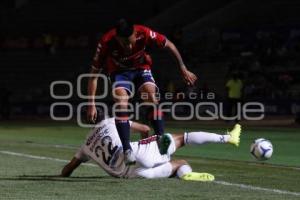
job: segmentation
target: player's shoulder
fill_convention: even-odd
[[[116,36],[116,32],[115,28],[112,29],[103,34],[101,38],[101,41],[104,42],[108,43],[110,41]]]
[[[144,25],[136,24],[135,23],[134,28],[137,30],[149,30],[150,28]]]
[[[139,32],[148,33],[151,29],[148,27],[143,25],[135,24],[134,27],[135,31]]]

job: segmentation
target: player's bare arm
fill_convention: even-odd
[[[72,173],[82,162],[82,161],[75,157],[73,157],[71,161],[66,165],[65,166],[62,170],[60,176],[63,177],[69,177]]]
[[[131,127],[130,127],[132,132],[139,132],[141,136],[142,139],[149,137],[150,127],[144,124],[143,124],[136,122],[132,122]]]
[[[179,66],[182,76],[185,82],[189,85],[194,85],[195,81],[197,80],[197,76],[193,73],[189,71],[185,65],[181,56],[178,50],[174,44],[169,40],[167,39],[166,41],[165,48],[172,54],[176,61],[178,66]]]
[[[95,98],[97,87],[98,77],[96,76],[91,76],[88,81],[88,87],[89,103],[87,113],[87,120],[90,122],[95,123],[96,121],[97,116],[97,112],[95,104]],[[92,68],[90,72],[91,75],[95,75],[99,73],[100,70],[98,69]]]

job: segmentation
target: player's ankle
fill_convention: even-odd
[[[125,164],[128,165],[134,165],[136,163],[136,159],[134,154],[133,153],[132,149],[128,149],[124,151]]]

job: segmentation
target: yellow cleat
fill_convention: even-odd
[[[228,135],[230,135],[230,137],[228,141],[230,143],[238,147],[240,142],[241,129],[241,125],[240,124],[236,124],[233,129],[229,132],[228,131]]]
[[[212,174],[206,173],[191,172],[181,177],[182,180],[191,181],[200,181],[205,182],[214,181],[215,179],[215,178]]]

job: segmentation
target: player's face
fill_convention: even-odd
[[[117,39],[120,44],[125,50],[126,51],[127,51],[131,52],[136,42],[136,36],[135,31],[131,36],[127,37],[117,37]]]

